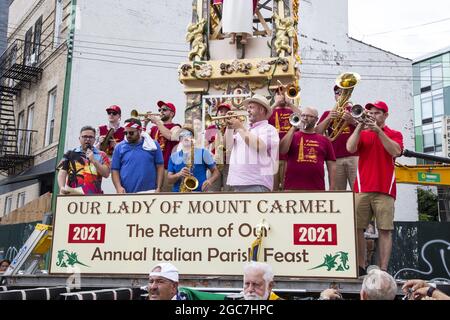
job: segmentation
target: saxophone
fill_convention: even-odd
[[[187,160],[186,162],[186,166],[189,170],[190,171],[190,175],[188,177],[184,177],[180,187],[180,192],[183,193],[191,192],[197,189],[199,184],[198,180],[192,173],[194,162],[194,141],[191,141],[190,155]]]

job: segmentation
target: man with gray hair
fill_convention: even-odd
[[[391,275],[384,271],[377,268],[370,269],[370,265],[368,268],[368,272],[363,281],[361,290],[360,295],[361,300],[394,300],[396,296],[397,292],[397,285],[394,279]]]
[[[283,300],[278,296],[272,292],[272,290],[274,283],[274,275],[271,266],[266,263],[252,261],[244,266],[243,289],[244,296],[244,300]]]

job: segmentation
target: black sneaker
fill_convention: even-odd
[[[360,266],[359,265],[358,271],[358,275],[359,277],[363,277],[363,276],[367,275],[366,269]]]

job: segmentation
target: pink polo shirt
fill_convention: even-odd
[[[234,134],[233,138],[234,140],[230,158],[230,164],[227,182],[228,185],[233,186],[262,185],[271,190],[273,189],[273,176],[278,168],[278,161],[279,139],[277,130],[265,120],[252,124],[249,129],[249,132],[256,136],[266,144],[268,150],[257,152],[256,148],[250,148],[238,133]]]

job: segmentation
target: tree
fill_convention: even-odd
[[[426,189],[418,188],[417,191],[418,199],[419,221],[438,221],[438,199],[437,195],[430,190]]]

